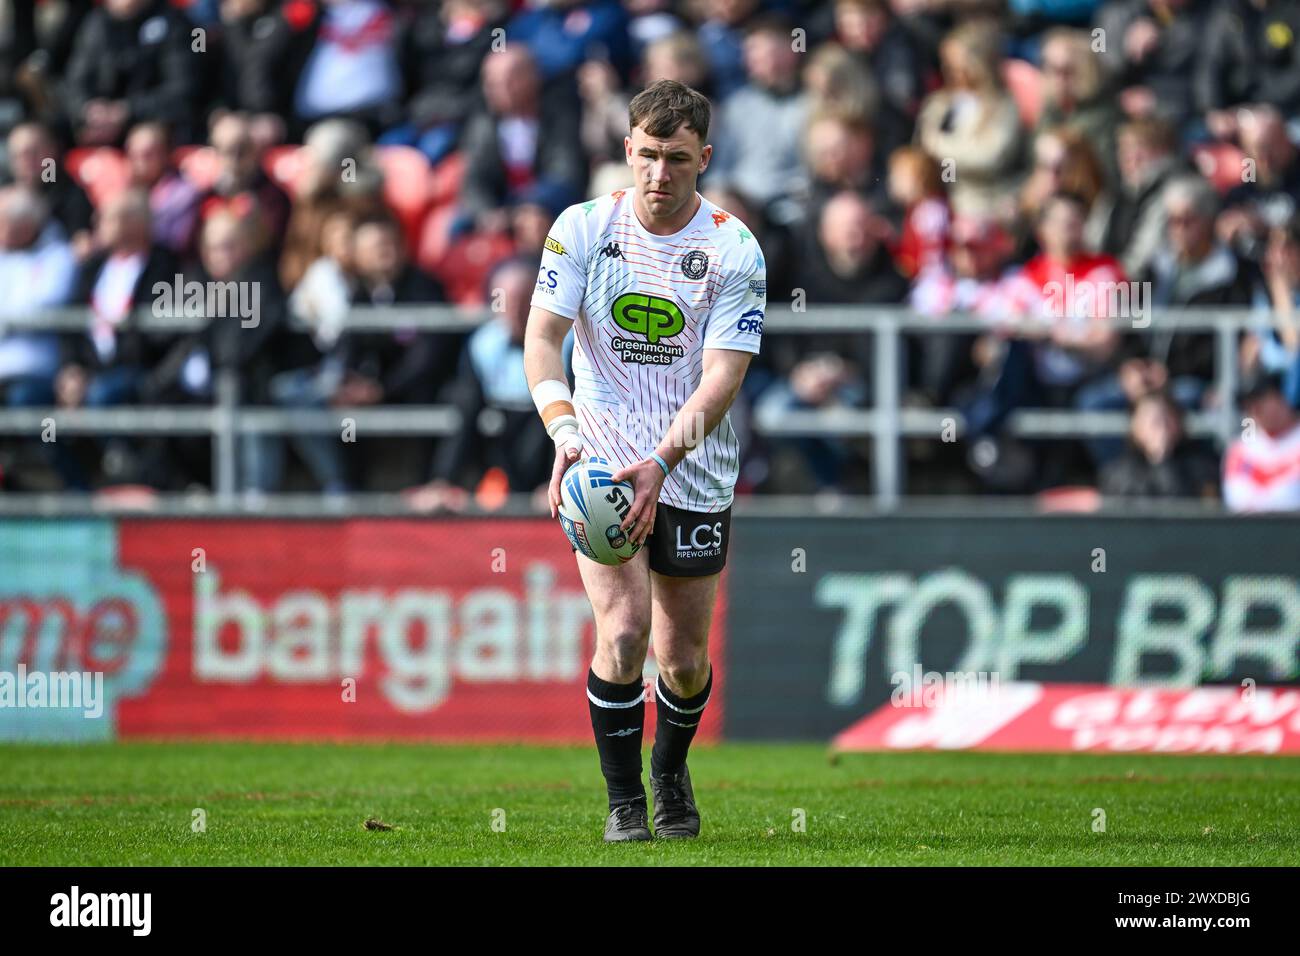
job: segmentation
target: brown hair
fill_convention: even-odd
[[[895,170],[910,170],[920,183],[926,197],[937,197],[946,194],[942,176],[942,168],[939,162],[919,147],[905,145],[895,149],[889,156],[888,165],[891,177]]]
[[[702,143],[707,137],[710,122],[711,106],[706,97],[682,83],[671,80],[659,80],[633,98],[629,106],[629,130],[639,127],[648,135],[658,138],[667,138],[673,135],[682,124],[699,135]]]

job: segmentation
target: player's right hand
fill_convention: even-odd
[[[561,494],[561,483],[565,470],[581,458],[581,453],[578,448],[561,444],[556,447],[556,456],[547,495],[552,519],[558,518],[558,510],[562,501]]]

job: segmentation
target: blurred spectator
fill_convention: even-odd
[[[4,171],[4,184],[17,184],[40,195],[54,221],[58,223],[78,254],[83,256],[89,252],[93,207],[86,194],[64,167],[60,150],[50,130],[40,123],[23,123],[14,127],[7,139],[8,169]]]
[[[581,148],[579,112],[575,101],[561,90],[543,96],[542,81],[533,58],[524,46],[513,44],[485,59],[481,76],[488,110],[475,114],[467,123],[462,141],[467,173],[460,192],[460,209],[466,225],[471,221],[481,230],[495,232],[505,228],[505,217],[502,208],[511,198],[541,180],[583,192],[587,179],[587,162]]]
[[[902,231],[894,254],[894,261],[904,276],[912,278],[925,269],[941,262],[948,240],[950,214],[940,166],[932,157],[916,147],[901,147],[890,156],[888,186],[890,197],[903,211]]]
[[[1242,183],[1230,190],[1225,199],[1225,210],[1220,217],[1218,225],[1219,234],[1246,255],[1256,258],[1261,257],[1269,229],[1285,225],[1296,210],[1300,191],[1300,155],[1289,137],[1283,116],[1270,106],[1254,106],[1236,112],[1241,146],[1250,165],[1242,169]]]
[[[527,0],[526,9],[517,14],[506,30],[510,46],[520,41],[530,50],[542,77],[548,79],[575,71],[585,60],[606,60],[621,78],[626,79],[630,65],[627,14],[617,0]]]
[[[856,191],[864,194],[878,190],[879,175],[873,158],[875,143],[872,129],[863,120],[834,113],[817,114],[808,124],[803,141],[803,151],[809,172],[807,197],[803,204],[803,218],[816,223],[826,202],[843,191]]]
[[[219,395],[218,377],[229,372],[244,404],[268,404],[270,379],[279,370],[303,366],[313,354],[287,333],[285,299],[274,272],[273,262],[257,253],[260,228],[253,215],[240,216],[228,208],[205,218],[200,231],[198,268],[184,276],[187,282],[200,282],[205,291],[201,308],[206,324],[198,331],[180,338],[140,383],[142,399],[147,403],[209,402]],[[283,440],[281,435],[245,435],[239,439],[239,472],[243,489],[257,494],[280,489],[283,463]],[[222,297],[207,291],[219,288],[227,291]]]
[[[1064,191],[1077,195],[1087,203],[1089,211],[1084,234],[1085,247],[1095,251],[1102,248],[1115,204],[1115,197],[1107,190],[1104,171],[1095,151],[1082,132],[1068,128],[1041,130],[1033,140],[1033,166],[1020,191],[1017,227],[1018,233],[1017,258],[1024,260],[1037,253],[1035,233],[1043,203],[1052,195]]]
[[[1102,61],[1093,50],[1090,35],[1083,30],[1055,29],[1046,33],[1041,50],[1041,61],[1043,102],[1036,129],[1038,133],[1063,127],[1078,136],[1078,140],[1089,145],[1099,161],[1108,182],[1116,178],[1115,132],[1120,118],[1105,84]]]
[[[917,141],[936,161],[953,163],[956,175],[950,194],[955,212],[973,214],[1008,214],[1013,200],[1016,178],[1022,164],[1022,133],[1017,105],[1004,88],[1001,76],[1000,33],[986,21],[969,21],[945,37],[940,51],[945,86],[926,98],[917,120]]]
[[[1248,380],[1239,397],[1239,404],[1245,416],[1243,435],[1231,443],[1226,452],[1223,470],[1224,503],[1229,510],[1237,512],[1279,512],[1300,510],[1300,416],[1284,397],[1279,378],[1265,375]]]
[[[345,332],[341,344],[346,373],[332,400],[335,405],[350,406],[432,402],[454,373],[461,343],[458,334],[420,332],[409,329],[395,331]],[[352,241],[352,261],[356,282],[353,304],[385,306],[437,303],[445,300],[440,284],[408,261],[403,246],[400,227],[391,217],[377,216],[359,221]]]
[[[509,208],[509,225],[515,256],[524,258],[533,257],[540,261],[545,240],[551,227],[559,216],[568,206],[580,201],[581,197],[563,188],[544,183],[538,183],[518,196]]]
[[[853,123],[868,123],[873,129],[877,156],[882,158],[910,139],[911,121],[900,116],[883,103],[877,84],[867,64],[836,43],[824,43],[813,51],[803,72],[803,84],[809,97],[808,112],[811,116],[834,115]]]
[[[150,122],[136,125],[127,136],[125,149],[132,187],[146,191],[150,207],[154,239],[172,253],[186,259],[192,254],[198,221],[201,192],[182,175],[171,159],[171,145],[168,130],[163,124]]]
[[[323,120],[309,129],[300,156],[304,165],[298,176],[296,193],[292,200],[279,266],[279,276],[284,288],[293,289],[311,263],[321,256],[321,234],[324,220],[343,208],[359,216],[383,214],[387,210],[382,197],[383,177],[374,161],[365,129],[351,120]],[[232,157],[232,173],[237,168]]]
[[[789,26],[780,18],[766,17],[755,21],[744,38],[744,55],[749,81],[723,102],[711,172],[751,200],[764,206],[796,192],[806,178],[800,148],[809,111],[808,97],[799,85],[799,54],[792,49]]]
[[[38,330],[3,331],[5,319],[67,304],[74,294],[77,271],[76,257],[57,224],[52,223],[44,199],[30,190],[17,185],[0,188],[0,287],[5,293],[0,298],[0,388],[8,405],[15,406],[53,405],[53,380],[59,360],[58,335]]]
[[[1004,278],[1011,247],[1011,239],[992,218],[958,217],[952,222],[950,240],[945,254],[922,269],[910,293],[909,304],[918,313],[937,317],[953,313],[965,313],[987,321],[992,326],[1007,319]],[[913,340],[917,367],[911,379],[928,403],[937,405],[949,402],[973,362],[983,368],[991,362],[997,345],[991,341],[982,341],[970,334],[916,336]]]
[[[210,136],[211,145],[218,161],[217,174],[211,186],[199,199],[202,216],[236,202],[251,204],[256,210],[268,245],[274,248],[282,242],[288,226],[291,206],[289,196],[264,170],[262,153],[254,136],[254,121],[244,113],[225,113],[214,120]],[[334,173],[341,178],[343,157],[339,157]],[[304,172],[304,179],[317,173],[313,167]]]
[[[299,368],[279,372],[269,381],[270,398],[276,405],[292,408],[327,408],[343,384],[345,356],[340,344],[354,293],[355,278],[353,236],[358,221],[349,211],[341,210],[328,215],[323,222],[321,236],[322,255],[311,264],[289,299],[289,314],[304,327],[320,360]],[[293,432],[289,437],[290,443],[307,467],[318,487],[327,494],[342,494],[352,490],[340,444],[333,435]],[[298,340],[299,348],[305,350],[306,342]]]
[[[293,108],[294,116],[302,126],[330,117],[350,118],[364,124],[372,135],[397,124],[402,118],[401,101],[404,94],[399,24],[393,11],[384,0],[322,0],[322,8],[311,47],[297,80]]]
[[[477,487],[488,467],[503,469],[510,492],[532,493],[548,483],[554,456],[552,444],[538,421],[524,372],[523,345],[531,294],[536,280],[538,259],[512,258],[498,265],[489,276],[489,287],[503,298],[504,308],[470,335],[460,359],[452,393],[463,423],[459,431],[439,444],[434,462],[432,482],[420,491],[425,508],[445,504],[455,507],[466,499],[463,489]]]
[[[378,143],[407,145],[420,149],[433,164],[439,162],[455,149],[462,126],[477,104],[479,77],[482,63],[493,49],[497,30],[504,29],[506,6],[501,0],[448,0],[436,12],[422,13],[413,24],[417,75],[415,93],[410,101],[405,122],[380,136]]]
[[[759,0],[700,0],[699,6],[704,11],[697,32],[710,65],[714,94],[723,102],[744,85],[747,78],[744,49],[745,25],[760,7]]]
[[[787,379],[774,384],[760,396],[755,411],[756,418],[773,417],[792,411],[822,410],[860,407],[866,403],[868,396],[863,377],[853,365],[834,352],[818,352],[799,362],[791,371]],[[805,476],[813,484],[809,490],[817,492],[838,489],[842,484],[845,469],[853,455],[851,443],[841,438],[806,437],[773,443],[777,448],[786,447],[795,451]]]
[[[1120,498],[1155,499],[1215,497],[1217,493],[1217,463],[1187,439],[1184,431],[1181,410],[1176,402],[1164,392],[1157,390],[1142,395],[1135,401],[1130,422],[1128,446],[1120,456],[1106,464],[1100,471],[1099,488],[1103,495]]]
[[[1295,213],[1284,227],[1277,227],[1272,230],[1262,269],[1263,278],[1256,288],[1252,302],[1261,319],[1251,335],[1243,342],[1242,359],[1250,373],[1275,375],[1281,380],[1285,396],[1293,406],[1300,407],[1300,333],[1297,329],[1297,308],[1300,304],[1300,213]]]
[[[290,115],[296,82],[311,45],[318,14],[314,5],[303,2],[281,4],[273,0],[223,0],[220,4],[222,62],[217,101],[226,109],[275,117],[275,122],[283,129],[283,117]]]
[[[625,165],[624,139],[628,134],[628,106],[632,96],[622,88],[612,67],[604,60],[592,60],[580,67],[577,75],[579,91],[583,101],[582,138],[584,149],[595,162],[614,162]],[[705,94],[709,87],[708,64],[701,45],[693,33],[677,32],[654,41],[646,47],[642,67],[643,82],[648,85],[663,79],[677,80]]]
[[[925,73],[920,56],[909,33],[894,16],[887,0],[835,0],[834,17],[836,37],[843,47],[863,60],[871,69],[885,104],[899,115],[909,121],[915,117],[920,105]]]
[[[1162,196],[1168,227],[1168,244],[1157,250],[1147,270],[1138,277],[1140,286],[1150,291],[1148,306],[1156,308],[1248,305],[1259,280],[1257,268],[1215,239],[1213,225],[1218,196],[1208,182],[1199,177],[1187,176],[1169,182]],[[1081,410],[1116,411],[1129,407],[1143,393],[1161,388],[1184,409],[1200,408],[1215,371],[1215,341],[1212,333],[1182,332],[1162,326],[1145,333],[1128,336],[1118,369],[1081,389],[1075,403]],[[1116,439],[1094,439],[1088,443],[1096,461],[1105,463],[1123,450]]]
[[[812,225],[812,241],[800,243],[803,257],[799,274],[809,303],[842,303],[885,304],[902,302],[907,292],[907,282],[893,264],[886,246],[889,230],[888,223],[867,198],[852,192],[842,192],[824,204],[819,220]]]
[[[1038,240],[1042,251],[1008,279],[1005,288],[1010,313],[1026,320],[1017,338],[1009,340],[994,383],[977,397],[966,414],[968,430],[974,436],[983,436],[997,429],[1010,410],[1027,405],[1068,406],[1080,384],[1105,373],[1120,341],[1109,324],[1125,275],[1119,263],[1110,256],[1087,253],[1083,245],[1086,203],[1069,193],[1057,193],[1046,201],[1039,216]]]
[[[1211,134],[1226,139],[1233,125],[1232,106],[1253,101],[1267,103],[1292,116],[1300,107],[1300,6],[1285,0],[1221,0],[1209,12],[1193,76],[1198,109],[1206,114]]]
[[[1212,5],[1211,0],[1112,0],[1102,8],[1096,21],[1106,40],[1104,49],[1099,51],[1119,92],[1118,103],[1128,118],[1160,117],[1178,129],[1202,108],[1195,101],[1191,79],[1196,69],[1207,34]]]
[[[151,306],[156,283],[171,287],[179,270],[174,255],[153,240],[149,194],[135,189],[111,198],[98,213],[95,240],[96,251],[82,268],[76,301],[90,305],[91,315],[88,331],[64,336],[60,369],[55,380],[55,399],[60,408],[105,408],[138,402],[142,377],[165,353],[170,336],[142,331],[134,320],[133,311]],[[112,482],[134,483],[158,477],[141,460],[142,453],[157,454],[162,443],[151,439],[142,443],[116,438],[85,443],[101,452],[104,475]],[[92,483],[86,468],[65,442],[55,443],[53,463],[67,487],[88,491]]]
[[[191,142],[197,127],[195,116],[201,73],[191,48],[190,22],[164,0],[105,0],[102,6],[91,11],[80,26],[66,75],[67,105],[79,143],[87,145],[120,144],[131,124],[151,120],[169,124],[180,142]]]
[[[1117,151],[1120,184],[1102,248],[1119,259],[1128,274],[1137,274],[1146,269],[1166,234],[1165,209],[1162,199],[1163,188],[1171,178],[1190,171],[1188,165],[1175,152],[1177,143],[1173,129],[1164,121],[1153,119],[1139,119],[1127,122],[1118,130]]]

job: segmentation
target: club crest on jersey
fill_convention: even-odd
[[[678,305],[669,299],[641,293],[625,293],[614,300],[611,310],[612,319],[622,330],[644,336],[645,340],[616,336],[611,339],[610,345],[624,363],[669,365],[686,354],[682,346],[663,340],[673,338],[683,330],[686,318]]]
[[[707,273],[709,265],[708,255],[698,250],[694,250],[685,254],[681,263],[681,270],[689,279],[700,279]]]

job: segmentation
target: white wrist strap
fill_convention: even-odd
[[[531,393],[536,407],[550,436],[557,447],[566,450],[573,448],[581,455],[584,443],[580,432],[570,391],[566,383],[558,380],[545,380],[536,384]]]

